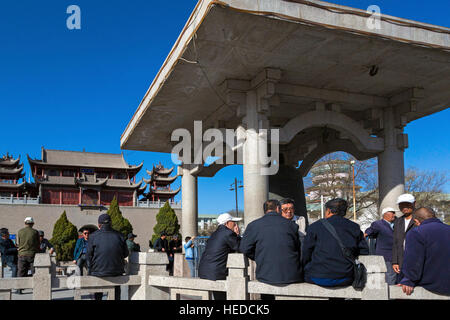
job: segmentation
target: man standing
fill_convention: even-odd
[[[402,278],[401,271],[403,260],[404,251],[405,245],[406,234],[416,226],[412,218],[412,214],[415,208],[415,199],[413,195],[409,194],[403,194],[398,197],[397,202],[398,206],[400,210],[404,215],[394,221],[393,243],[392,254],[392,267],[394,271],[397,275],[397,282]]]
[[[52,244],[47,240],[49,239],[44,238],[44,231],[40,230],[39,232],[38,230],[40,243],[40,248],[39,253],[46,253],[47,251],[48,248],[49,250],[50,255],[54,253],[54,248]]]
[[[302,260],[304,268],[306,282],[316,284],[327,287],[346,286],[352,284],[354,276],[354,266],[352,262],[345,257],[338,242],[327,228],[323,222],[320,220],[310,225],[303,247],[302,254]],[[325,218],[328,222],[335,230],[344,246],[349,250],[353,257],[369,254],[368,246],[360,229],[359,225],[345,218],[348,205],[344,199],[337,198],[329,201],[325,204]]]
[[[169,249],[170,253],[169,260],[169,275],[173,275],[174,260],[175,254],[176,253],[181,253],[182,251],[182,243],[179,239],[177,234],[176,234],[172,236],[172,240],[169,241]]]
[[[255,274],[258,281],[269,284],[288,284],[302,281],[301,263],[300,254],[300,243],[298,229],[298,225],[285,218],[280,215],[280,208],[278,200],[269,200],[264,203],[264,216],[248,224],[242,239],[239,250],[249,258],[255,261],[257,266]]]
[[[18,247],[18,277],[28,277],[28,271],[33,271],[33,265],[35,254],[40,252],[40,245],[39,234],[37,230],[33,229],[34,221],[32,217],[26,217],[24,221],[25,223],[25,227],[19,230],[17,235]]]
[[[233,217],[228,213],[224,213],[218,216],[217,221],[219,225],[215,232],[210,237],[207,242],[205,250],[203,254],[200,258],[200,262],[198,270],[198,274],[199,278],[213,280],[225,280],[228,273],[226,266],[228,254],[238,251],[240,242],[239,229],[236,224],[236,222],[242,219]],[[226,300],[226,292],[213,291],[214,300]]]
[[[73,262],[78,265],[80,275],[82,276],[83,274],[83,268],[88,266],[87,265],[87,260],[86,256],[90,232],[89,230],[85,228],[86,229],[82,229],[82,237],[78,239],[77,240],[74,252]]]
[[[421,207],[414,214],[414,219],[418,220],[420,225],[409,232],[406,236],[406,246],[404,255],[402,271],[403,277],[400,282],[403,290],[409,296],[416,286],[421,286],[428,290],[439,294],[450,295],[450,227],[437,219],[435,213],[431,208]]]
[[[395,209],[389,207],[383,209],[382,212],[383,220],[374,221],[371,225],[365,232],[364,237],[368,236],[377,239],[376,246],[375,254],[383,256],[384,258],[387,269],[386,277],[386,281],[390,286],[395,284],[397,275],[394,271],[392,267],[392,257],[393,235],[393,227],[396,216],[395,215]]]
[[[102,277],[108,277],[119,276],[124,275],[125,259],[128,255],[128,248],[122,234],[112,228],[111,223],[111,217],[107,214],[101,214],[98,219],[98,225],[99,229],[90,236],[86,255],[88,263],[88,274],[93,276]],[[115,300],[120,300],[120,286],[115,286]],[[102,300],[102,293],[95,293],[95,300]]]
[[[288,198],[280,200],[281,210],[281,216],[296,223],[299,227],[299,233],[300,241],[303,242],[303,240],[306,235],[306,222],[304,217],[295,215],[295,204],[294,200]]]
[[[9,232],[7,228],[1,228],[0,231],[1,238],[0,239],[0,248],[2,267],[9,266],[11,269],[13,278],[17,277],[17,268],[18,252],[16,247],[12,240],[9,237]]]
[[[163,230],[160,234],[160,238],[155,239],[154,248],[157,252],[165,252],[167,255],[169,263],[166,266],[166,271],[170,272],[171,263],[171,259],[173,256],[170,251],[169,248],[169,244],[167,238],[167,233]]]

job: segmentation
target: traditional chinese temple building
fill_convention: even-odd
[[[171,184],[177,179],[178,175],[170,176],[173,171],[174,167],[167,169],[160,164],[153,167],[152,171],[146,170],[151,179],[143,179],[145,183],[149,184],[149,192],[145,196],[146,199],[153,201],[158,201],[165,202],[168,200],[173,201],[175,196],[178,194],[181,189],[181,187],[175,190],[171,189]]]
[[[42,156],[40,160],[32,159],[27,155],[30,166],[42,203],[47,204],[61,204],[94,206],[109,205],[115,196],[120,206],[135,206],[138,196],[144,192],[146,186],[141,186],[143,181],[136,183],[136,175],[142,167],[143,163],[136,166],[127,163],[122,154],[115,154],[54,150],[42,149]]]
[[[26,182],[25,178],[25,174],[23,171],[24,166],[20,162],[20,158],[14,159],[11,155],[7,154],[0,159],[0,196],[5,197],[23,197],[24,195],[33,196],[35,192],[33,185]],[[21,178],[23,180],[20,182]]]

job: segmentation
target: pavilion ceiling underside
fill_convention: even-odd
[[[359,122],[366,117],[366,111],[372,108],[381,108],[389,106],[389,98],[410,88],[424,88],[425,96],[417,103],[417,112],[407,114],[408,121],[445,109],[450,103],[450,55],[443,51],[410,45],[390,40],[385,40],[279,20],[228,11],[222,8],[214,7],[198,29],[195,44],[191,39],[182,57],[197,64],[179,60],[137,125],[129,143],[129,149],[171,152],[170,138],[174,129],[183,128],[193,132],[193,120],[202,120],[204,131],[218,120],[224,121],[227,127],[234,128],[241,122],[236,116],[235,107],[227,104],[220,86],[226,79],[251,79],[263,69],[268,67],[282,70],[282,78],[276,85],[276,95],[280,102],[269,117],[272,125],[282,126],[291,118],[313,110],[317,101],[339,104],[341,112]],[[291,94],[296,85],[305,88],[324,89],[342,94],[358,94],[361,99],[325,99],[321,96],[306,96]],[[368,74],[373,65],[378,66],[378,72],[374,77]],[[360,103],[365,100],[374,102],[370,104]]]

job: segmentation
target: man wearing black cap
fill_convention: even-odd
[[[130,256],[132,252],[140,252],[140,245],[134,242],[135,237],[137,237],[138,236],[132,233],[129,233],[127,237],[126,243],[128,248],[128,249]]]
[[[11,269],[13,278],[17,276],[17,267],[18,255],[18,251],[14,243],[9,237],[9,232],[7,228],[0,228],[0,246],[1,258],[2,266],[9,266]]]
[[[124,260],[128,255],[128,247],[122,234],[111,228],[111,217],[107,214],[101,214],[98,219],[98,225],[99,229],[91,235],[88,241],[88,246],[86,255],[88,263],[88,275],[100,277],[107,277],[120,276],[124,274],[125,260]],[[120,301],[120,286],[115,286],[115,299]],[[102,293],[95,293],[95,300],[102,300]]]

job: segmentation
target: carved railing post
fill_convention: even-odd
[[[385,262],[383,256],[360,256],[359,259],[365,266],[367,270],[367,282],[362,292],[361,291],[362,297],[361,295],[362,300],[389,300],[389,288],[386,282],[385,277],[387,270]]]
[[[129,286],[129,292],[130,300],[169,300],[169,290],[171,289],[154,287],[149,285],[149,275],[154,275],[169,276],[169,274],[166,270],[166,266],[168,262],[167,254],[162,252],[134,252],[129,256],[130,270],[130,274],[141,275],[141,286]]]
[[[248,277],[247,272],[248,264],[248,260],[243,254],[239,253],[228,254],[227,266],[228,270],[228,275],[226,279],[227,293],[227,300],[248,300]]]
[[[45,253],[39,253],[35,255],[34,264],[35,272],[33,276],[33,300],[52,300],[51,272],[50,274],[51,262],[50,255]]]

